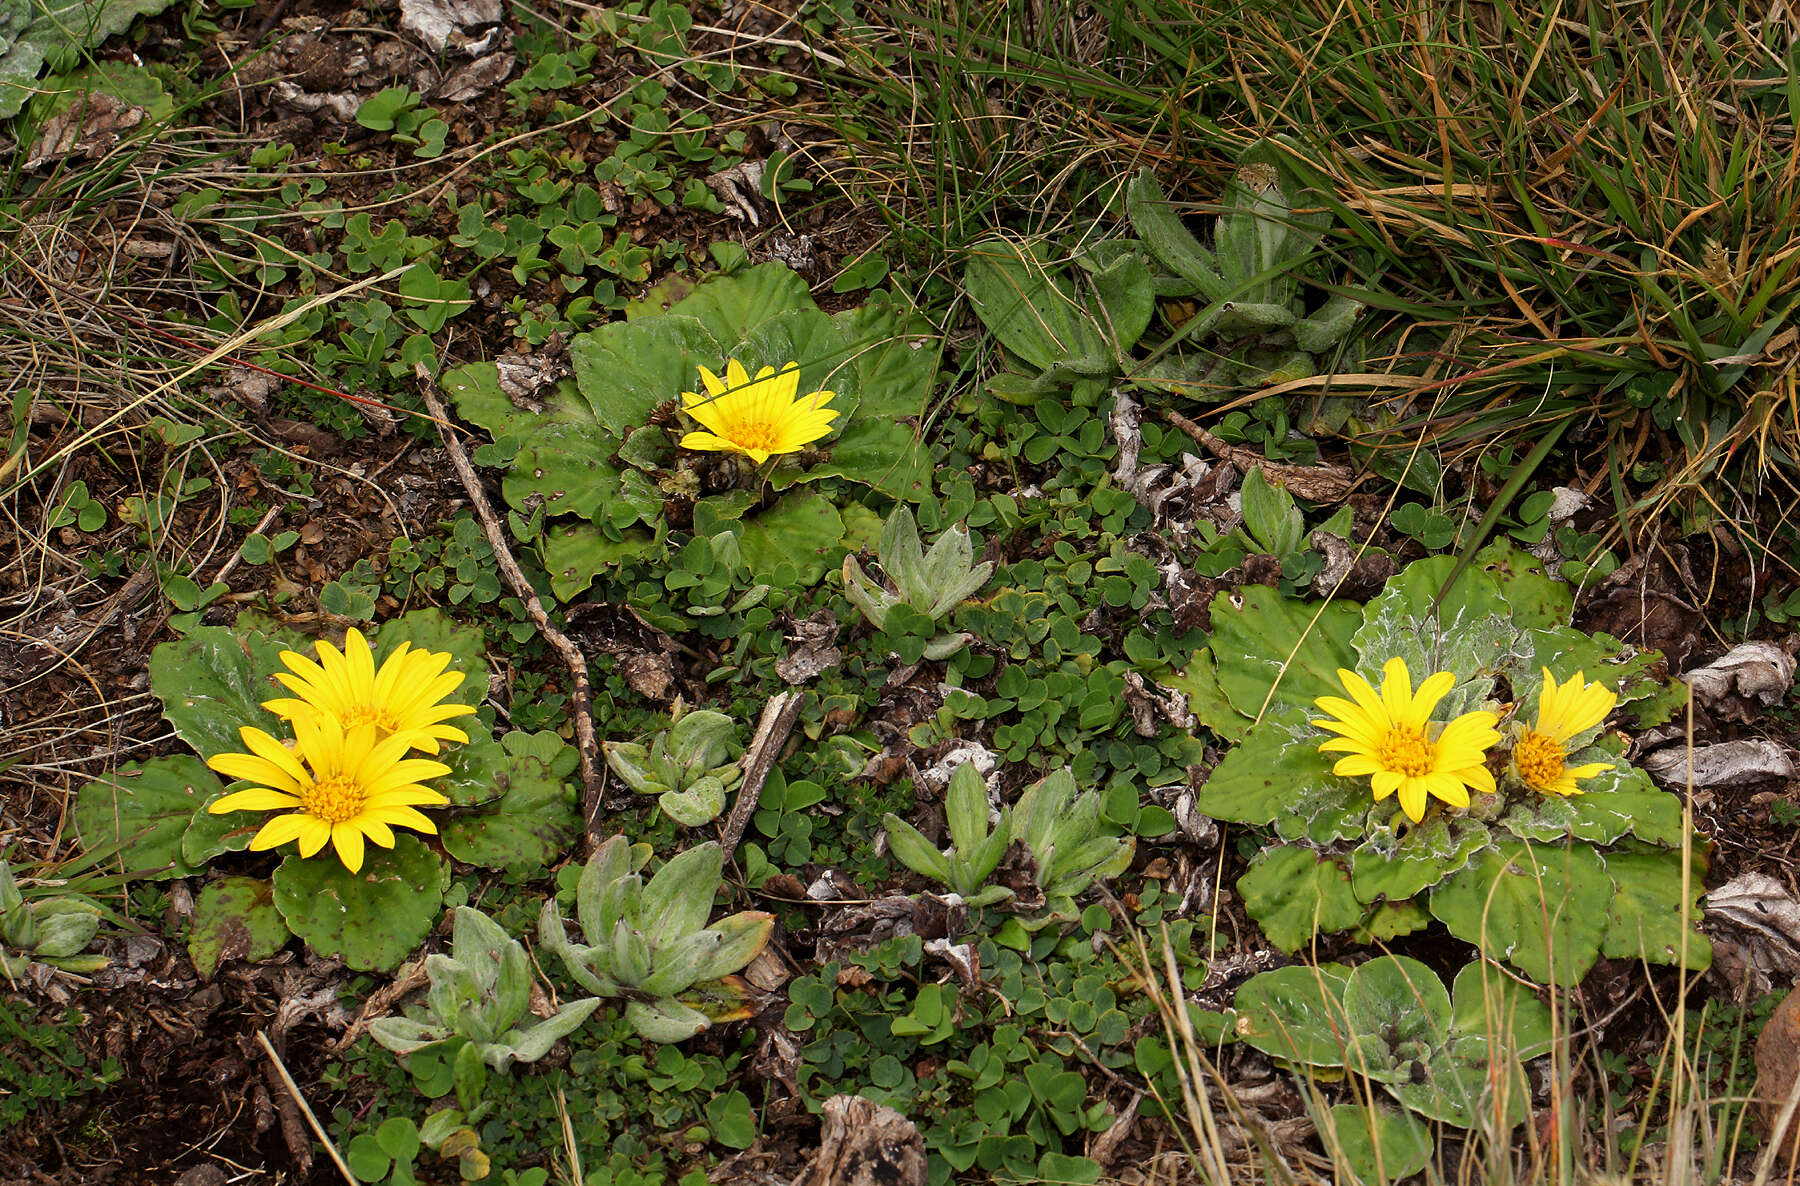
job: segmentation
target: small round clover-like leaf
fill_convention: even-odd
[[[1537,846],[1511,841],[1479,853],[1468,865],[1431,891],[1430,910],[1454,935],[1477,945],[1491,957],[1514,965],[1538,981],[1575,985],[1597,959],[1615,887],[1598,853],[1580,842],[1563,847]]]
[[[453,816],[439,829],[444,849],[456,859],[489,868],[530,871],[546,866],[570,848],[582,833],[576,794],[566,782],[551,775],[542,761],[534,757],[508,755],[497,745],[500,760],[486,767],[501,797],[477,811]]]
[[[360,872],[350,873],[328,847],[308,860],[291,851],[273,873],[274,902],[290,928],[317,953],[363,971],[389,971],[405,960],[428,935],[440,909],[449,871],[443,861],[415,836],[400,834],[392,850],[369,846]]]
[[[229,877],[205,887],[195,899],[193,919],[188,941],[189,955],[202,978],[210,978],[225,959],[256,961],[273,956],[293,935],[275,905],[270,881],[247,877]]]
[[[1393,1183],[1422,1171],[1429,1162],[1434,1145],[1429,1126],[1415,1114],[1380,1105],[1371,1100],[1364,1104],[1336,1104],[1329,1109],[1327,1122],[1319,1127],[1327,1151],[1342,1162],[1359,1181],[1366,1183]]]
[[[126,869],[135,876],[156,880],[194,875],[202,867],[183,858],[182,841],[199,808],[222,792],[220,781],[199,758],[188,755],[173,755],[122,765],[116,772],[83,786],[76,794],[75,825],[85,850],[115,847]]]
[[[1298,951],[1317,933],[1331,933],[1352,927],[1362,920],[1367,910],[1353,892],[1350,876],[1337,858],[1325,857],[1306,847],[1289,846],[1267,849],[1252,860],[1249,871],[1236,883],[1248,913],[1257,921],[1272,944],[1289,953]]]
[[[1315,967],[1294,965],[1255,975],[1237,991],[1233,1005],[1238,1015],[1234,1030],[1239,1038],[1267,1054],[1298,1065],[1329,1067],[1343,1066],[1353,1051],[1353,1040],[1344,1017],[1343,997],[1350,970],[1336,963]]]

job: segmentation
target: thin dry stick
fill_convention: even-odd
[[[256,1036],[289,1093],[298,1105],[315,1135],[321,1143],[347,1183],[357,1186],[357,1181],[332,1141],[321,1125],[290,1074],[264,1032],[259,1030]]]
[[[604,784],[602,763],[593,721],[591,688],[585,656],[578,646],[553,624],[510,550],[499,520],[495,515],[469,459],[457,437],[428,368],[421,362],[414,371],[424,400],[493,549],[496,562],[513,593],[520,598],[537,629],[564,662],[572,678],[576,738],[584,785],[583,806],[584,824],[590,850],[598,847],[602,838],[601,821]]]
[[[800,693],[793,691],[785,691],[775,695],[765,704],[755,736],[744,760],[745,775],[721,839],[721,844],[727,859],[734,853],[754,812],[775,760],[796,724],[801,704]]]

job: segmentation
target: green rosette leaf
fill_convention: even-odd
[[[1430,911],[1456,936],[1477,945],[1492,958],[1512,964],[1539,981],[1572,986],[1582,978],[1598,956],[1615,887],[1599,855],[1583,843],[1566,847],[1536,846],[1510,840],[1484,852],[1430,893]]]
[[[1212,604],[1212,638],[1209,647],[1219,688],[1240,719],[1206,720],[1205,724],[1230,740],[1241,739],[1255,720],[1291,707],[1313,714],[1318,696],[1346,696],[1337,669],[1357,669],[1356,653],[1349,643],[1362,619],[1362,607],[1346,603],[1318,603],[1283,597],[1276,589],[1255,585],[1217,594]]]
[[[1367,910],[1353,892],[1350,876],[1337,858],[1327,857],[1301,846],[1269,848],[1253,859],[1248,872],[1236,883],[1248,913],[1257,921],[1272,944],[1290,953],[1300,950],[1315,934],[1337,932],[1354,926],[1362,920]]]
[[[229,877],[205,887],[195,899],[195,909],[188,941],[189,956],[202,978],[210,978],[225,959],[256,961],[273,956],[293,935],[275,905],[272,885],[268,880],[246,877]]]
[[[528,875],[550,864],[570,849],[581,835],[582,824],[576,792],[569,784],[553,775],[537,757],[508,755],[498,745],[499,759],[485,768],[500,796],[476,812],[457,814],[440,827],[442,847],[454,858],[472,864]]]
[[[157,646],[150,657],[149,668],[152,690],[164,703],[165,715],[179,737],[206,759],[222,753],[245,752],[239,731],[241,726],[255,727],[283,737],[285,727],[261,702],[289,694],[273,678],[273,672],[286,670],[279,657],[282,650],[301,650],[304,642],[299,636],[273,637],[259,630],[201,626],[177,640]]]
[[[1294,965],[1255,975],[1235,994],[1234,1007],[1238,1016],[1235,1026],[1237,1037],[1269,1055],[1301,1066],[1342,1067],[1353,1052],[1352,1038],[1344,1017],[1343,998],[1350,970],[1336,963],[1317,966]]]
[[[672,313],[612,324],[571,338],[570,355],[579,391],[608,435],[620,442],[630,430],[646,423],[657,406],[671,400],[679,402],[683,391],[702,392],[699,364],[721,375],[727,351],[699,318]]]
[[[1415,1114],[1371,1102],[1355,1104],[1336,1104],[1329,1109],[1326,1122],[1318,1127],[1327,1152],[1344,1165],[1362,1183],[1394,1183],[1426,1168],[1435,1145],[1428,1125]]]
[[[1473,854],[1490,843],[1490,831],[1484,823],[1463,815],[1437,811],[1415,826],[1408,826],[1397,820],[1373,828],[1368,839],[1351,853],[1351,872],[1357,897],[1364,902],[1407,900],[1464,867]]]
[[[218,778],[200,759],[187,755],[172,755],[123,765],[114,773],[85,785],[76,792],[75,827],[86,850],[116,848],[126,871],[155,880],[189,876],[201,871],[202,866],[183,857],[183,838],[202,805],[216,798],[224,791]]]
[[[447,865],[414,835],[398,834],[392,851],[369,845],[361,871],[352,874],[339,861],[329,845],[309,860],[291,851],[273,873],[274,904],[290,928],[318,954],[342,960],[347,966],[360,971],[391,971],[423,943],[439,913],[448,876]]]
[[[783,496],[773,507],[744,522],[738,533],[742,557],[757,580],[767,580],[782,563],[796,568],[802,588],[815,585],[843,552],[844,521],[831,501],[817,494],[794,492]]]
[[[1698,901],[1705,891],[1706,860],[1696,848],[1689,879],[1689,901],[1682,903],[1682,853],[1675,849],[1632,849],[1602,853],[1606,870],[1617,886],[1609,911],[1600,953],[1610,958],[1640,959],[1661,964],[1682,964],[1692,971],[1705,971],[1713,958],[1710,940],[1693,926],[1704,913]]]

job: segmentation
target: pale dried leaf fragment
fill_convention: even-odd
[[[1796,665],[1795,657],[1772,643],[1759,641],[1740,644],[1705,666],[1683,673],[1680,678],[1692,688],[1696,700],[1711,705],[1732,696],[1756,700],[1767,706],[1780,704],[1793,684]]]
[[[417,36],[434,54],[451,50],[470,56],[477,56],[492,48],[495,38],[503,34],[498,25],[505,15],[502,0],[401,0],[401,28]]]
[[[1672,746],[1646,756],[1639,764],[1657,780],[1667,786],[1717,787],[1738,785],[1794,777],[1795,769],[1791,756],[1777,743],[1763,739],[1743,739],[1696,747],[1691,752],[1691,776],[1688,747]]]
[[[516,61],[515,55],[509,51],[498,51],[479,58],[456,69],[439,82],[432,93],[434,99],[449,102],[464,102],[477,97],[496,87],[511,75]]]
[[[1800,907],[1785,885],[1768,874],[1748,871],[1707,893],[1702,928],[1714,943],[1715,958],[1712,970],[1727,979],[1740,999],[1751,999],[1768,991],[1774,984],[1790,984],[1800,979]]]
[[[924,1139],[912,1122],[893,1109],[859,1096],[837,1095],[823,1102],[820,1146],[795,1186],[923,1186],[928,1178]]]
[[[105,92],[94,91],[76,100],[70,107],[47,120],[40,135],[22,167],[27,170],[34,170],[47,163],[60,161],[68,157],[101,155],[118,141],[121,135],[140,124],[146,116],[146,110]]]

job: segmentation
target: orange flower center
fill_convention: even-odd
[[[359,781],[347,775],[338,774],[321,779],[301,792],[307,814],[335,825],[352,819],[361,814],[365,807],[366,795]]]
[[[1534,731],[1527,731],[1513,748],[1513,761],[1522,780],[1535,789],[1544,790],[1553,785],[1565,772],[1567,755],[1563,747],[1548,735]]]
[[[1411,777],[1420,777],[1432,771],[1435,758],[1435,748],[1420,731],[1401,724],[1392,725],[1375,748],[1375,757],[1384,769]]]
[[[361,704],[348,707],[343,713],[340,719],[341,726],[346,733],[360,725],[373,724],[383,736],[395,732],[399,726],[398,718],[388,707],[377,704]]]
[[[768,452],[775,451],[778,440],[778,426],[770,421],[740,421],[732,426],[731,438],[736,444],[747,450],[753,449]]]

